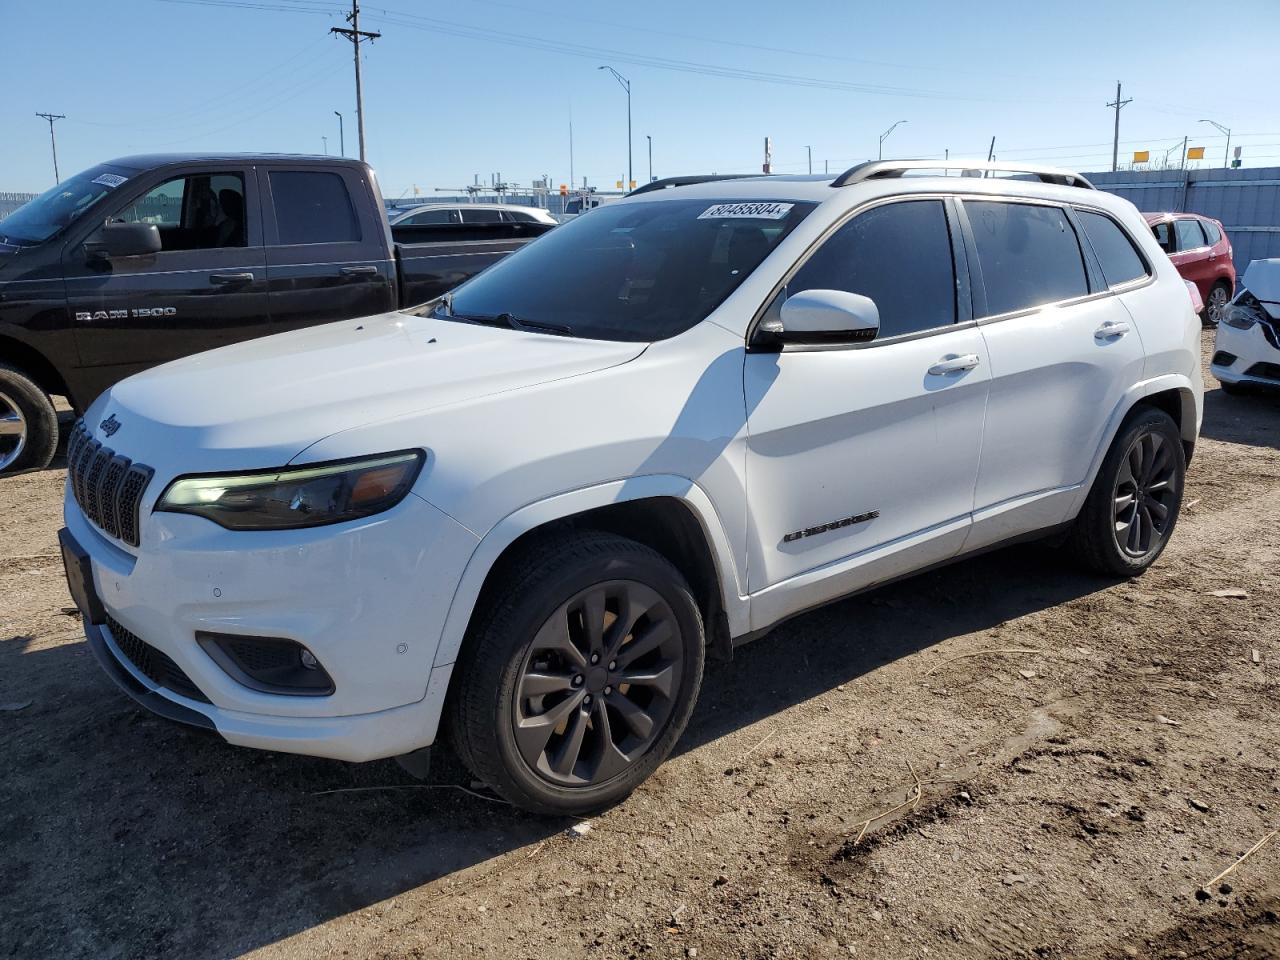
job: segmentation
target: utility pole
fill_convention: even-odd
[[[627,188],[631,190],[633,181],[632,162],[632,129],[631,106],[631,82],[612,67],[607,65],[598,67],[599,70],[608,70],[616,79],[626,92],[627,98],[628,159],[628,171]]]
[[[334,113],[339,119],[340,138],[340,156],[346,157],[345,150],[344,123],[342,113],[335,110]]]
[[[359,158],[362,162],[366,160],[365,141],[365,114],[363,107],[360,50],[360,43],[371,41],[381,37],[380,33],[359,30],[359,9],[358,0],[352,0],[352,12],[345,17],[350,24],[350,28],[331,28],[330,32],[344,37],[353,43],[355,67],[356,97],[356,107],[358,127]]]
[[[764,154],[763,173],[767,175],[772,173],[772,158],[771,141],[770,137],[765,137],[764,142]]]
[[[327,145],[327,136],[322,136],[324,156],[328,156]]]
[[[648,156],[649,178],[649,182],[654,182],[653,172],[652,151],[652,135],[645,135],[648,142]]]
[[[570,175],[569,182],[571,187],[575,186],[574,167],[574,141],[572,116],[570,116],[569,125],[569,155]]]
[[[806,148],[808,155],[808,172],[811,176],[813,172],[812,165],[812,147],[807,145]]]
[[[1107,103],[1106,106],[1113,107],[1115,111],[1113,143],[1113,151],[1112,172],[1116,172],[1118,168],[1118,151],[1120,120],[1120,110],[1128,103],[1132,102],[1132,98],[1124,100],[1121,99],[1121,82],[1118,81],[1115,101]]]
[[[57,115],[49,113],[36,112],[37,116],[45,119],[49,122],[50,130],[53,162],[55,174],[55,184],[60,183],[60,178],[58,168],[56,148],[56,139],[54,131],[54,124],[56,120],[65,119],[65,115]]]
[[[1224,169],[1228,168],[1229,164],[1231,129],[1211,120],[1201,120],[1200,123],[1209,123],[1226,135],[1226,147],[1224,151]]]
[[[994,161],[994,148],[996,137],[993,135],[989,149],[987,160],[989,162]]]
[[[1184,136],[1182,147],[1182,156],[1180,168],[1184,171],[1186,168],[1188,136]]]

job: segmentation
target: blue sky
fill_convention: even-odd
[[[984,156],[994,134],[997,157],[1058,163],[1082,170],[1109,169],[1114,82],[1124,81],[1120,159],[1143,147],[1160,157],[1186,134],[1220,167],[1225,138],[1198,119],[1212,118],[1232,128],[1247,165],[1280,165],[1280,101],[1275,97],[1280,1],[1231,0],[1229,25],[1211,23],[1203,2],[941,2],[657,1],[628,6],[561,0],[389,0],[362,6],[362,26],[385,36],[363,48],[368,153],[388,196],[466,184],[494,173],[524,184],[547,173],[556,185],[569,177],[569,121],[573,116],[576,178],[610,190],[627,169],[625,93],[598,65],[609,62],[632,81],[634,177],[648,177],[647,134],[653,137],[654,174],[758,171],[766,135],[772,137],[775,171],[804,173],[811,144],[815,172],[875,157],[878,136],[897,120],[907,120],[885,143],[886,156]],[[63,176],[115,156],[153,150],[322,152],[338,152],[338,109],[346,115],[346,152],[356,154],[351,44],[327,34],[350,6],[325,0],[115,0],[0,0],[0,57],[6,80],[0,107],[0,190],[39,191],[52,184],[48,126],[35,111],[67,114],[56,128]]]

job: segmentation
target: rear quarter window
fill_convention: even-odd
[[[1139,278],[1149,276],[1147,265],[1124,230],[1107,215],[1077,208],[1077,213],[1087,238],[1098,260],[1108,286],[1114,287]]]

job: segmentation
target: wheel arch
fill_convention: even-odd
[[[4,332],[0,332],[0,362],[14,367],[26,373],[46,394],[63,396],[72,399],[66,383],[54,364],[39,350],[27,343]]]
[[[749,629],[748,599],[741,594],[734,556],[723,527],[707,494],[691,480],[672,476],[652,476],[604,484],[548,498],[526,506],[508,515],[483,536],[468,562],[452,600],[433,665],[443,667],[456,661],[468,628],[486,590],[501,573],[502,563],[533,538],[576,529],[603,530],[634,539],[662,553],[687,577],[699,603],[713,650],[727,654],[731,638]]]

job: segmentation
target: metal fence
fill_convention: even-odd
[[[29,201],[36,198],[37,194],[30,193],[0,192],[0,220],[1,220]]]
[[[1100,172],[1085,174],[1098,188],[1128,199],[1144,212],[1192,212],[1222,221],[1232,243],[1237,272],[1242,273],[1252,260],[1280,257],[1280,167],[1259,168]]]

